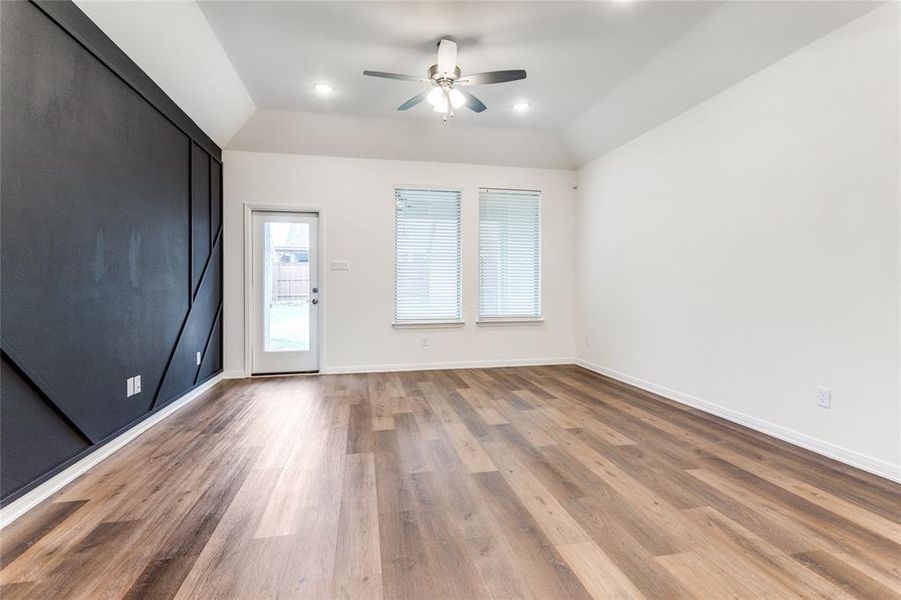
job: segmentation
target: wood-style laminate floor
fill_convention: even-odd
[[[2,532],[1,598],[466,598],[838,598],[901,598],[901,487],[726,422],[570,366],[261,379],[225,382],[148,432]]]

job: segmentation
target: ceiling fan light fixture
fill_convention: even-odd
[[[444,97],[443,90],[439,87],[434,87],[429,93],[426,99],[428,103],[433,106],[437,106]]]
[[[434,108],[434,112],[443,113],[447,113],[449,107],[447,98],[442,94],[437,102],[433,104]]]
[[[464,96],[461,91],[453,87],[449,92],[449,97],[450,101],[454,108],[458,108],[464,104],[466,100]]]

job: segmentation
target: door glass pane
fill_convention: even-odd
[[[309,238],[310,228],[308,223],[280,222],[266,222],[263,226],[263,300],[264,352],[306,351],[310,350],[310,257]]]

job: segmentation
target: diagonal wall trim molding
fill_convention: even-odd
[[[200,365],[197,366],[197,371],[193,382],[196,384],[198,379],[209,356],[208,352],[210,343],[213,337],[217,324],[220,324],[223,308],[223,303],[221,299],[218,307],[205,343]]]
[[[221,244],[222,240],[222,235],[223,229],[221,224],[216,234],[212,243],[209,254],[205,262],[201,277],[201,283],[206,277],[211,263],[216,250]]]
[[[30,383],[39,391],[45,402],[71,427],[83,438],[92,445],[100,441],[86,432],[90,430],[80,420],[65,409],[65,403],[60,400],[62,396],[57,393],[48,382],[38,375],[36,370],[32,368],[22,356],[12,348],[5,339],[0,338],[0,349],[10,362],[24,377]]]
[[[153,411],[156,407],[160,391],[174,356],[180,340],[190,317],[193,306],[193,298],[184,316],[177,335],[170,351],[164,368],[158,382],[148,411]],[[190,290],[190,281],[189,288]]]
[[[159,401],[159,396],[177,349],[195,305],[192,291],[192,299],[180,326],[178,335],[170,351],[166,364],[156,388],[151,405],[149,410],[155,410]],[[215,238],[215,241],[207,258],[198,285],[198,290],[207,276],[210,264],[217,249],[221,244],[223,228],[220,226]],[[202,365],[202,360],[197,372]],[[220,311],[221,309],[221,298],[220,300]],[[213,327],[215,326],[215,318],[214,320]]]

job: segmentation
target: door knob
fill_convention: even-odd
[[[319,303],[319,300],[315,298],[314,298],[310,300],[313,305],[315,305]]]
[[[318,287],[314,287],[313,289],[312,287],[312,293],[318,293]]]

